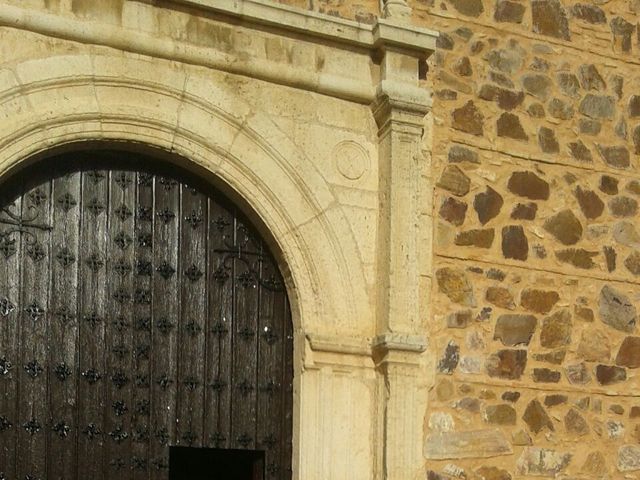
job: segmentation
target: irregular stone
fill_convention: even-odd
[[[628,107],[628,113],[631,118],[635,118],[640,116],[640,95],[632,95],[629,100]]]
[[[537,434],[545,428],[551,431],[555,430],[554,426],[546,411],[539,401],[534,399],[530,401],[526,408],[522,418],[528,426],[531,431]]]
[[[486,368],[489,376],[505,379],[516,380],[520,378],[526,366],[527,360],[527,350],[501,350],[489,356],[486,363]]]
[[[477,164],[479,163],[478,153],[466,147],[459,145],[452,145],[449,150],[448,155],[448,161],[451,163],[460,163],[467,162]]]
[[[455,30],[455,34],[459,36],[465,41],[469,41],[473,36],[474,32],[470,28],[464,27],[460,27]]]
[[[566,13],[561,3],[557,0],[531,0],[532,26],[533,32],[566,40],[570,40],[570,33]]]
[[[460,409],[474,413],[480,412],[480,402],[477,398],[469,397],[465,397],[454,403],[454,408]]]
[[[491,286],[487,288],[485,298],[488,302],[505,309],[513,310],[516,306],[512,295],[510,291],[506,288],[502,287]]]
[[[502,73],[491,70],[488,73],[488,77],[490,81],[508,89],[514,89],[515,87],[514,83],[512,82],[510,78]]]
[[[512,449],[508,441],[501,430],[497,429],[488,429],[486,430],[481,430],[461,432],[438,432],[429,434],[425,442],[424,453],[425,458],[435,460],[453,459],[474,458],[488,458],[501,455],[508,455],[512,454]]]
[[[470,180],[458,166],[454,165],[447,165],[444,169],[436,185],[439,187],[449,191],[457,196],[463,196],[470,191]]]
[[[446,85],[459,92],[467,94],[472,94],[472,87],[468,83],[453,75],[444,70],[439,70],[438,75],[441,84]]]
[[[634,251],[625,259],[624,264],[627,269],[631,273],[636,276],[640,275],[640,252]]]
[[[583,4],[579,3],[573,5],[571,11],[573,17],[577,18],[583,21],[593,24],[602,24],[606,23],[606,15],[604,11],[599,7],[594,5],[588,4]]]
[[[556,394],[551,394],[553,395],[549,395],[545,396],[545,398],[544,402],[545,406],[550,407],[559,405],[564,404],[567,402],[568,398],[566,395]]]
[[[618,180],[615,178],[607,175],[603,175],[600,180],[599,186],[600,190],[609,195],[614,195],[618,194]]]
[[[508,182],[508,187],[509,191],[517,195],[528,198],[532,200],[547,200],[549,197],[549,184],[534,173],[527,171],[521,171],[519,172],[513,172]]]
[[[591,94],[587,94],[582,100],[579,106],[579,112],[584,115],[594,119],[609,118],[613,118],[615,111],[615,98],[610,96],[606,96]]]
[[[459,368],[459,372],[467,374],[477,374],[481,373],[482,365],[481,359],[477,357],[464,356],[460,358]]]
[[[536,258],[543,259],[547,258],[547,252],[544,246],[539,244],[537,244],[532,246],[532,249],[536,257]]]
[[[601,320],[606,324],[618,330],[629,333],[634,332],[637,320],[637,316],[636,309],[628,297],[609,285],[605,285],[601,290],[599,302],[599,312]]]
[[[521,298],[520,302],[521,306],[527,310],[542,314],[546,314],[550,312],[553,307],[559,300],[559,294],[555,291],[549,291],[534,289],[526,289],[521,294]]]
[[[536,216],[537,212],[537,204],[533,203],[529,203],[525,204],[518,203],[514,208],[511,213],[511,218],[521,220],[534,220]]]
[[[628,52],[631,50],[632,36],[635,29],[635,25],[631,24],[621,17],[615,17],[610,22],[611,30],[614,36],[614,51]]]
[[[631,368],[636,368],[640,367],[640,337],[628,336],[622,342],[615,360],[616,365]]]
[[[451,480],[451,476],[441,474],[432,470],[427,470],[427,477],[426,475],[427,480]]]
[[[577,350],[577,356],[587,361],[606,362],[610,361],[611,351],[610,342],[605,334],[599,330],[583,331]]]
[[[626,190],[631,193],[635,195],[639,195],[640,197],[640,181],[636,180],[631,180],[626,186]]]
[[[557,251],[555,254],[556,258],[561,262],[570,264],[578,268],[585,269],[590,269],[595,267],[597,265],[593,262],[593,258],[598,256],[599,252],[588,251],[584,249],[569,248],[564,250]]]
[[[621,169],[628,168],[630,165],[630,155],[628,149],[624,146],[604,146],[597,143],[596,147],[602,159],[611,167]]]
[[[622,446],[618,449],[618,453],[617,468],[622,472],[633,471],[640,470],[640,446],[631,444]]]
[[[481,311],[476,317],[475,321],[481,322],[489,320],[491,316],[492,308],[490,307],[483,307]]]
[[[450,0],[450,2],[457,11],[462,14],[468,16],[473,17],[477,17],[484,12],[484,8],[483,4],[481,0]]]
[[[604,80],[598,71],[594,64],[584,64],[579,67],[578,71],[578,75],[582,88],[586,90],[594,90],[601,91],[606,89],[606,84]]]
[[[567,413],[564,418],[564,422],[566,430],[571,434],[575,434],[580,436],[585,435],[589,432],[589,427],[586,421],[582,415],[575,409],[571,408]]]
[[[591,379],[590,375],[585,364],[580,362],[579,364],[569,365],[565,367],[565,374],[570,383],[576,385],[583,385],[589,383]]]
[[[608,437],[612,439],[617,439],[621,438],[624,434],[624,426],[622,422],[610,420],[606,422],[607,433]]]
[[[520,80],[525,91],[531,95],[541,100],[546,101],[549,97],[552,86],[552,80],[546,75],[535,73],[527,73]]]
[[[622,76],[618,75],[614,75],[610,78],[611,86],[612,84],[612,89],[615,93],[618,99],[621,99],[623,95],[624,78]]]
[[[619,415],[623,415],[625,411],[623,407],[621,405],[617,404],[614,404],[609,407],[609,411],[615,414]]]
[[[605,236],[609,233],[610,229],[608,224],[596,224],[594,225],[588,225],[587,230],[587,235],[590,240],[595,240],[600,239]]]
[[[591,151],[587,148],[581,140],[577,141],[568,143],[569,151],[573,158],[579,161],[584,162],[593,162],[593,157]]]
[[[466,216],[466,212],[468,207],[466,203],[457,200],[451,197],[447,197],[443,202],[440,208],[439,213],[440,217],[452,224],[458,226],[463,224]]]
[[[457,74],[461,76],[467,77],[473,75],[473,70],[469,58],[465,56],[457,60],[452,66],[452,70]]]
[[[548,111],[551,116],[558,119],[564,120],[568,120],[574,117],[575,112],[573,106],[568,103],[561,100],[557,98],[553,98],[548,104]]]
[[[474,199],[473,206],[477,213],[480,223],[484,225],[499,214],[504,202],[502,196],[488,185],[485,192],[477,194]]]
[[[436,394],[439,401],[446,401],[452,398],[455,393],[454,386],[452,382],[445,378],[439,381],[435,388]]]
[[[638,210],[638,203],[635,199],[628,197],[621,196],[619,197],[615,197],[608,202],[609,209],[614,217],[628,217],[635,216]]]
[[[546,368],[534,368],[532,377],[534,382],[539,383],[559,383],[561,376],[560,372],[556,371]]]
[[[490,268],[486,273],[487,278],[494,280],[501,281],[503,281],[506,277],[506,273],[501,270],[494,268]]]
[[[521,429],[517,431],[512,434],[512,440],[514,445],[519,446],[525,446],[532,445],[532,440],[529,434],[525,431]]]
[[[531,117],[536,118],[544,118],[546,114],[543,105],[539,103],[533,103],[527,108],[527,112]]]
[[[508,49],[502,49],[492,50],[486,54],[484,58],[493,69],[510,74],[516,73],[523,66],[523,59],[526,54],[521,48],[510,48]]]
[[[579,185],[574,192],[582,211],[586,218],[591,219],[596,219],[604,212],[604,203],[594,191],[582,189]]]
[[[557,81],[560,88],[562,92],[566,95],[570,97],[575,98],[579,96],[579,92],[580,86],[578,78],[574,74],[566,72],[561,72],[557,74]]]
[[[436,278],[440,292],[444,293],[452,302],[471,307],[475,307],[475,301],[471,284],[463,271],[453,268],[445,267],[436,270]]]
[[[469,49],[471,53],[471,54],[476,55],[480,53],[481,53],[485,46],[485,43],[481,40],[476,40],[471,44]]]
[[[628,135],[627,130],[627,125],[626,121],[624,117],[620,117],[620,118],[614,129],[615,132],[618,137],[624,140],[626,140]]]
[[[604,386],[613,384],[621,382],[627,380],[626,371],[623,367],[604,365],[601,364],[596,366],[596,378],[600,384]]]
[[[554,364],[559,365],[563,362],[566,355],[566,350],[560,349],[562,350],[557,350],[541,354],[534,354],[534,360],[542,362]]]
[[[528,241],[526,236],[525,236],[523,227],[518,225],[516,226],[513,225],[502,228],[502,252],[504,257],[508,259],[512,259],[524,261],[528,258]]]
[[[491,84],[483,84],[478,93],[478,97],[484,100],[497,102],[499,107],[505,110],[512,110],[523,102],[524,98],[524,92],[516,92]]]
[[[592,309],[579,305],[575,305],[574,310],[575,315],[581,320],[588,322],[593,322],[595,318],[594,314]]]
[[[465,328],[471,323],[472,319],[472,310],[463,310],[451,314],[447,316],[447,328]]]
[[[438,37],[436,40],[436,45],[437,49],[446,50],[453,50],[455,43],[452,37],[448,34],[444,32],[440,32]]]
[[[494,20],[498,22],[509,22],[518,24],[522,22],[523,16],[525,11],[525,7],[519,3],[507,0],[501,0],[497,3],[494,15]]]
[[[440,373],[449,374],[449,375],[453,373],[458,365],[460,357],[459,353],[460,349],[458,345],[454,341],[450,341],[447,345],[443,354],[438,364],[438,370]]]
[[[607,474],[607,465],[606,460],[603,453],[599,451],[594,451],[589,454],[582,467],[581,466],[581,471],[588,474],[592,474],[597,476],[601,476]]]
[[[636,155],[640,155],[640,125],[639,125],[634,128],[634,129],[632,137],[634,145],[634,152]]]
[[[498,468],[494,466],[483,466],[476,470],[475,472],[479,480],[512,480],[511,474],[506,470]]]
[[[545,318],[543,321],[540,337],[540,344],[546,348],[555,348],[570,344],[571,339],[572,323],[571,314],[568,309],[564,308]]]
[[[517,462],[518,474],[525,475],[555,477],[561,472],[565,470],[570,463],[572,458],[572,453],[561,453],[554,450],[535,447],[526,447]]]
[[[509,402],[514,403],[519,399],[521,395],[520,392],[514,391],[505,391],[501,396],[502,399]]]
[[[455,426],[454,421],[451,415],[447,413],[443,412],[435,412],[430,415],[428,425],[430,429],[435,431],[442,432],[446,432],[454,430]]]
[[[558,153],[560,149],[558,141],[553,130],[549,128],[545,127],[540,127],[538,131],[538,143],[542,152],[547,153]]]
[[[436,98],[443,100],[456,100],[458,96],[457,92],[449,89],[443,89],[435,91],[435,94]]]
[[[493,228],[489,229],[474,229],[457,233],[454,243],[459,246],[472,246],[480,248],[490,248],[494,240],[495,232]]]
[[[591,119],[585,118],[581,118],[579,121],[579,128],[581,133],[594,136],[599,134],[601,130],[602,126],[600,122]]]
[[[506,314],[508,315],[501,315],[497,320],[494,333],[494,340],[500,340],[506,346],[528,345],[532,337],[537,325],[537,318],[531,315]]]
[[[630,412],[629,416],[631,419],[640,417],[640,406],[632,406],[630,410]]]
[[[632,223],[624,221],[620,221],[615,224],[612,229],[613,238],[619,243],[626,246],[634,248],[640,248],[640,235],[637,231],[635,227]]]
[[[529,69],[535,71],[544,72],[548,71],[550,67],[549,63],[545,60],[539,57],[534,57],[533,62],[529,65]]]
[[[517,115],[505,112],[497,119],[497,135],[500,137],[506,137],[524,141],[528,141],[528,136],[524,130]]]
[[[544,224],[544,229],[551,234],[564,245],[572,245],[577,243],[582,237],[583,229],[580,222],[570,209],[562,211],[546,220]]]
[[[480,111],[475,105],[471,99],[465,105],[453,111],[452,116],[452,127],[463,132],[478,136],[483,136],[483,127],[484,117]]]
[[[516,421],[516,412],[514,408],[506,404],[502,404],[498,405],[491,405],[486,408],[484,414],[484,420],[488,423],[500,425],[515,425]]]

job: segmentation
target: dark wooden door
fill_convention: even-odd
[[[177,168],[126,153],[94,152],[67,154],[33,166],[0,185],[0,475],[0,479],[168,479],[169,446],[265,450],[265,478],[290,479],[292,420],[292,327],[289,305],[281,276],[264,243],[242,215],[218,192]]]

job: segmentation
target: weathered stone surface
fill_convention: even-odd
[[[580,222],[572,211],[568,209],[566,209],[547,219],[544,224],[544,229],[551,234],[564,245],[575,245],[582,237],[583,229]]]
[[[463,132],[478,136],[483,136],[483,127],[484,117],[479,109],[475,105],[473,101],[469,100],[465,105],[453,111],[452,116],[452,127]]]
[[[494,334],[494,340],[500,340],[506,346],[528,345],[532,337],[537,325],[537,320],[535,316],[531,315],[508,314],[502,315],[497,319]]]
[[[571,73],[567,72],[559,72],[556,77],[559,86],[562,92],[566,95],[570,97],[575,98],[579,97],[580,85],[577,76]]]
[[[586,118],[581,118],[579,121],[579,125],[580,133],[588,135],[592,135],[594,136],[599,134],[602,128],[602,124],[598,121]]]
[[[460,348],[454,341],[450,341],[447,345],[443,354],[441,358],[438,363],[438,372],[446,374],[452,374],[455,370],[458,365],[460,357]]]
[[[501,0],[497,3],[493,18],[498,22],[521,23],[525,10],[525,6],[519,3],[507,0]]]
[[[597,194],[597,193],[591,190],[582,189],[579,185],[574,192],[582,211],[586,218],[591,219],[596,219],[604,212],[604,203]]]
[[[614,195],[618,194],[618,180],[614,177],[609,176],[607,175],[603,175],[600,180],[599,186],[600,190],[609,195]]]
[[[517,402],[521,395],[521,393],[516,391],[505,391],[501,396],[502,400],[504,400],[513,403]]]
[[[632,194],[640,196],[640,181],[636,180],[632,180],[626,185],[625,189]]]
[[[436,270],[436,278],[440,293],[444,293],[452,302],[472,307],[476,305],[473,293],[473,289],[465,273],[461,270],[447,267]]]
[[[458,59],[452,66],[452,70],[457,74],[461,76],[466,77],[473,75],[473,70],[469,58],[465,56]]]
[[[638,203],[635,199],[628,197],[621,196],[611,199],[608,203],[609,209],[613,216],[620,218],[635,216],[638,210]]]
[[[533,220],[536,218],[537,210],[538,209],[537,204],[531,202],[531,203],[524,204],[518,203],[514,208],[511,213],[511,218],[519,220]]]
[[[640,446],[636,445],[624,445],[619,448],[618,452],[617,469],[623,472],[640,470]]]
[[[570,344],[571,339],[571,333],[573,328],[571,314],[568,309],[564,308],[545,318],[543,321],[540,337],[540,342],[543,347],[550,348],[555,348]]]
[[[435,412],[430,415],[428,425],[430,429],[435,431],[442,432],[447,432],[455,429],[455,425],[454,421],[451,415],[445,412]]]
[[[492,68],[510,74],[514,74],[522,67],[526,53],[520,48],[511,48],[507,49],[498,49],[489,51],[484,58]]]
[[[539,383],[559,383],[561,376],[560,372],[556,371],[546,368],[534,368],[532,376],[534,382]]]
[[[595,451],[590,453],[589,453],[581,469],[582,472],[598,476],[601,476],[607,473],[607,463],[605,457],[603,453],[599,451]]]
[[[576,352],[577,356],[587,361],[608,362],[611,356],[611,346],[608,338],[601,330],[585,330],[583,332]]]
[[[559,405],[564,404],[567,402],[568,398],[566,395],[558,394],[551,394],[553,395],[549,395],[545,396],[544,402],[545,406],[550,407]]]
[[[617,366],[603,365],[601,364],[596,366],[596,378],[601,385],[609,385],[621,382],[627,380],[626,371],[624,368]]]
[[[640,275],[640,252],[635,251],[628,255],[624,262],[625,266],[629,272],[636,276]]]
[[[449,191],[457,196],[463,196],[470,191],[470,180],[462,170],[457,165],[447,165],[444,169],[436,185],[439,187]]]
[[[536,73],[527,73],[520,79],[524,90],[529,94],[541,100],[546,101],[550,94],[553,82],[548,76]]]
[[[618,353],[615,360],[616,365],[631,368],[636,368],[640,367],[640,337],[629,336],[625,338],[620,346]]]
[[[506,470],[498,468],[494,466],[483,466],[476,470],[475,472],[479,480],[511,480],[512,478],[511,474]]]
[[[614,33],[614,50],[624,52],[628,52],[631,50],[632,36],[636,26],[621,17],[615,17],[610,22],[611,31]]]
[[[606,84],[604,80],[598,71],[595,65],[591,64],[584,64],[579,67],[578,71],[578,75],[582,88],[586,90],[591,90],[602,91],[606,89]]]
[[[456,10],[464,15],[472,17],[478,17],[484,10],[482,0],[449,0],[450,2]]]
[[[477,152],[467,147],[460,145],[452,145],[449,150],[448,155],[448,161],[451,163],[460,163],[467,162],[476,164],[479,163],[479,158]]]
[[[472,93],[472,88],[470,84],[456,76],[453,75],[444,70],[438,71],[438,78],[442,84],[448,86],[457,91],[463,93],[468,94]]]
[[[555,291],[549,291],[534,289],[526,289],[521,294],[521,298],[520,303],[522,307],[530,311],[543,314],[550,312],[553,307],[559,300],[559,294]]]
[[[535,102],[528,106],[527,111],[527,112],[531,117],[536,118],[544,118],[546,114],[545,111],[544,106],[539,103]]]
[[[562,349],[556,350],[550,352],[539,354],[534,354],[533,356],[534,360],[547,363],[558,365],[562,364],[566,356],[566,350]]]
[[[571,434],[575,434],[580,436],[585,435],[590,432],[589,426],[584,418],[575,408],[571,408],[567,413],[564,418],[564,422],[566,430]]]
[[[619,243],[626,246],[634,248],[640,248],[640,235],[637,231],[635,227],[632,223],[625,221],[621,221],[614,224],[612,230],[613,238]]]
[[[628,107],[628,113],[631,118],[635,118],[640,116],[640,95],[632,95],[629,100]]]
[[[537,434],[544,429],[554,431],[555,429],[551,419],[544,408],[539,401],[534,399],[530,401],[526,408],[522,418],[528,426],[531,431]]]
[[[447,197],[443,202],[439,210],[439,214],[441,218],[454,225],[459,226],[463,224],[466,216],[466,212],[468,207],[466,203],[457,200],[451,197]]]
[[[484,100],[497,102],[498,106],[505,110],[512,110],[521,104],[524,99],[524,92],[517,92],[510,90],[491,84],[483,84],[478,93],[478,97]]]
[[[517,225],[513,225],[502,228],[502,248],[503,256],[508,259],[512,259],[524,261],[528,258],[528,241],[522,226]]]
[[[580,362],[579,364],[569,365],[565,367],[565,374],[570,383],[576,385],[583,385],[589,383],[591,379],[591,377],[585,364]]]
[[[459,370],[461,373],[472,374],[480,374],[482,369],[483,362],[481,358],[477,357],[467,356],[462,356],[459,363]]]
[[[579,106],[579,112],[582,114],[595,119],[609,118],[613,118],[615,111],[615,98],[610,96],[606,96],[591,94],[587,94],[582,100]]]
[[[497,119],[497,135],[500,137],[506,137],[518,140],[527,141],[529,137],[524,130],[518,116],[517,115],[505,112]]]
[[[621,422],[612,420],[608,420],[605,425],[606,425],[607,436],[612,439],[618,439],[623,437],[625,429],[624,428],[624,424]]]
[[[579,305],[574,306],[574,313],[578,319],[587,322],[593,322],[595,319],[594,311],[590,308]]]
[[[519,446],[525,446],[532,445],[532,440],[529,434],[524,430],[520,429],[512,434],[512,441],[514,445]]]
[[[425,443],[424,452],[425,458],[435,460],[473,458],[488,458],[501,455],[510,455],[512,451],[511,445],[501,431],[497,429],[488,429],[486,430],[481,430],[462,432],[439,432],[428,435]]]
[[[634,332],[637,320],[637,313],[635,307],[627,296],[610,286],[606,284],[601,290],[599,300],[599,312],[602,322],[618,330],[629,333]]]
[[[472,246],[480,248],[490,248],[493,242],[495,236],[495,232],[493,228],[489,229],[474,229],[462,232],[456,235],[454,243],[459,246]]]
[[[589,251],[579,248],[570,248],[568,249],[560,250],[555,253],[556,258],[561,262],[570,264],[578,268],[585,269],[590,269],[596,266],[592,258],[599,256],[599,252]]]
[[[605,146],[598,144],[597,147],[598,152],[603,160],[611,167],[621,169],[628,168],[630,165],[630,155],[628,149],[624,146]]]
[[[465,397],[455,402],[453,406],[457,409],[475,413],[479,412],[481,403],[479,399],[471,397]]]
[[[558,153],[560,149],[558,141],[553,130],[549,128],[545,127],[540,127],[538,131],[538,143],[542,152],[547,153]]]
[[[458,98],[458,94],[456,91],[448,89],[440,89],[435,91],[435,97],[442,100],[455,100]]]
[[[491,286],[486,289],[485,299],[490,303],[499,307],[506,309],[512,310],[516,307],[513,296],[509,290],[504,287]]]
[[[477,213],[480,222],[483,226],[498,215],[504,203],[502,196],[491,187],[488,186],[485,192],[477,194],[474,199],[473,206]]]
[[[561,3],[557,0],[531,0],[532,25],[533,31],[540,34],[554,37],[566,40],[570,40],[570,33],[566,13]]]
[[[439,36],[436,41],[436,48],[443,50],[453,50],[454,46],[455,46],[455,42],[451,36],[445,32],[441,32]]]
[[[508,89],[514,89],[515,85],[511,79],[506,75],[500,72],[495,71],[491,70],[488,73],[488,77],[490,81]]]
[[[534,200],[547,200],[549,197],[549,184],[533,172],[525,171],[520,171],[512,174],[508,182],[508,189],[514,194]]]
[[[520,378],[526,366],[527,360],[527,350],[500,350],[487,358],[486,368],[489,376],[505,379],[515,380]]]
[[[625,411],[624,407],[618,404],[614,404],[609,407],[609,411],[612,413],[619,415],[623,415]]]
[[[518,473],[525,475],[555,477],[561,472],[565,470],[570,463],[573,456],[571,453],[562,453],[554,450],[535,447],[526,447],[517,462]]]
[[[599,7],[591,4],[577,3],[572,6],[571,12],[574,17],[586,22],[593,24],[602,24],[606,23],[606,15],[604,11]]]
[[[558,98],[554,98],[549,101],[547,110],[552,117],[558,119],[563,120],[567,120],[572,119],[575,113],[574,109],[572,105]]]
[[[465,328],[471,323],[472,319],[472,310],[463,310],[461,311],[455,312],[447,316],[447,328]]]
[[[487,278],[494,280],[500,281],[504,281],[506,277],[506,273],[503,271],[499,269],[495,268],[491,268],[487,270],[486,274]]]
[[[484,420],[488,423],[499,425],[515,425],[516,421],[516,410],[512,406],[505,404],[501,404],[497,405],[493,405],[487,406],[484,412]]]
[[[568,144],[569,151],[572,157],[577,160],[583,162],[593,162],[593,157],[591,152],[585,145],[581,140],[577,140]]]

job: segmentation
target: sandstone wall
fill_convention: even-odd
[[[549,0],[414,0],[412,23],[440,30],[439,51],[430,59],[426,85],[434,90],[432,174],[436,186],[433,197],[434,241],[432,311],[427,324],[437,373],[425,426],[425,459],[428,478],[479,478],[504,480],[524,476],[587,478],[636,478],[640,469],[640,401],[638,397],[640,356],[636,306],[640,297],[640,233],[637,225],[640,184],[637,172],[640,149],[640,33],[638,0],[580,2]],[[378,6],[364,1],[311,1],[307,7],[355,19],[379,14]]]

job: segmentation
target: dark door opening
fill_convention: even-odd
[[[264,451],[216,449],[208,448],[170,447],[169,480],[264,480]]]

